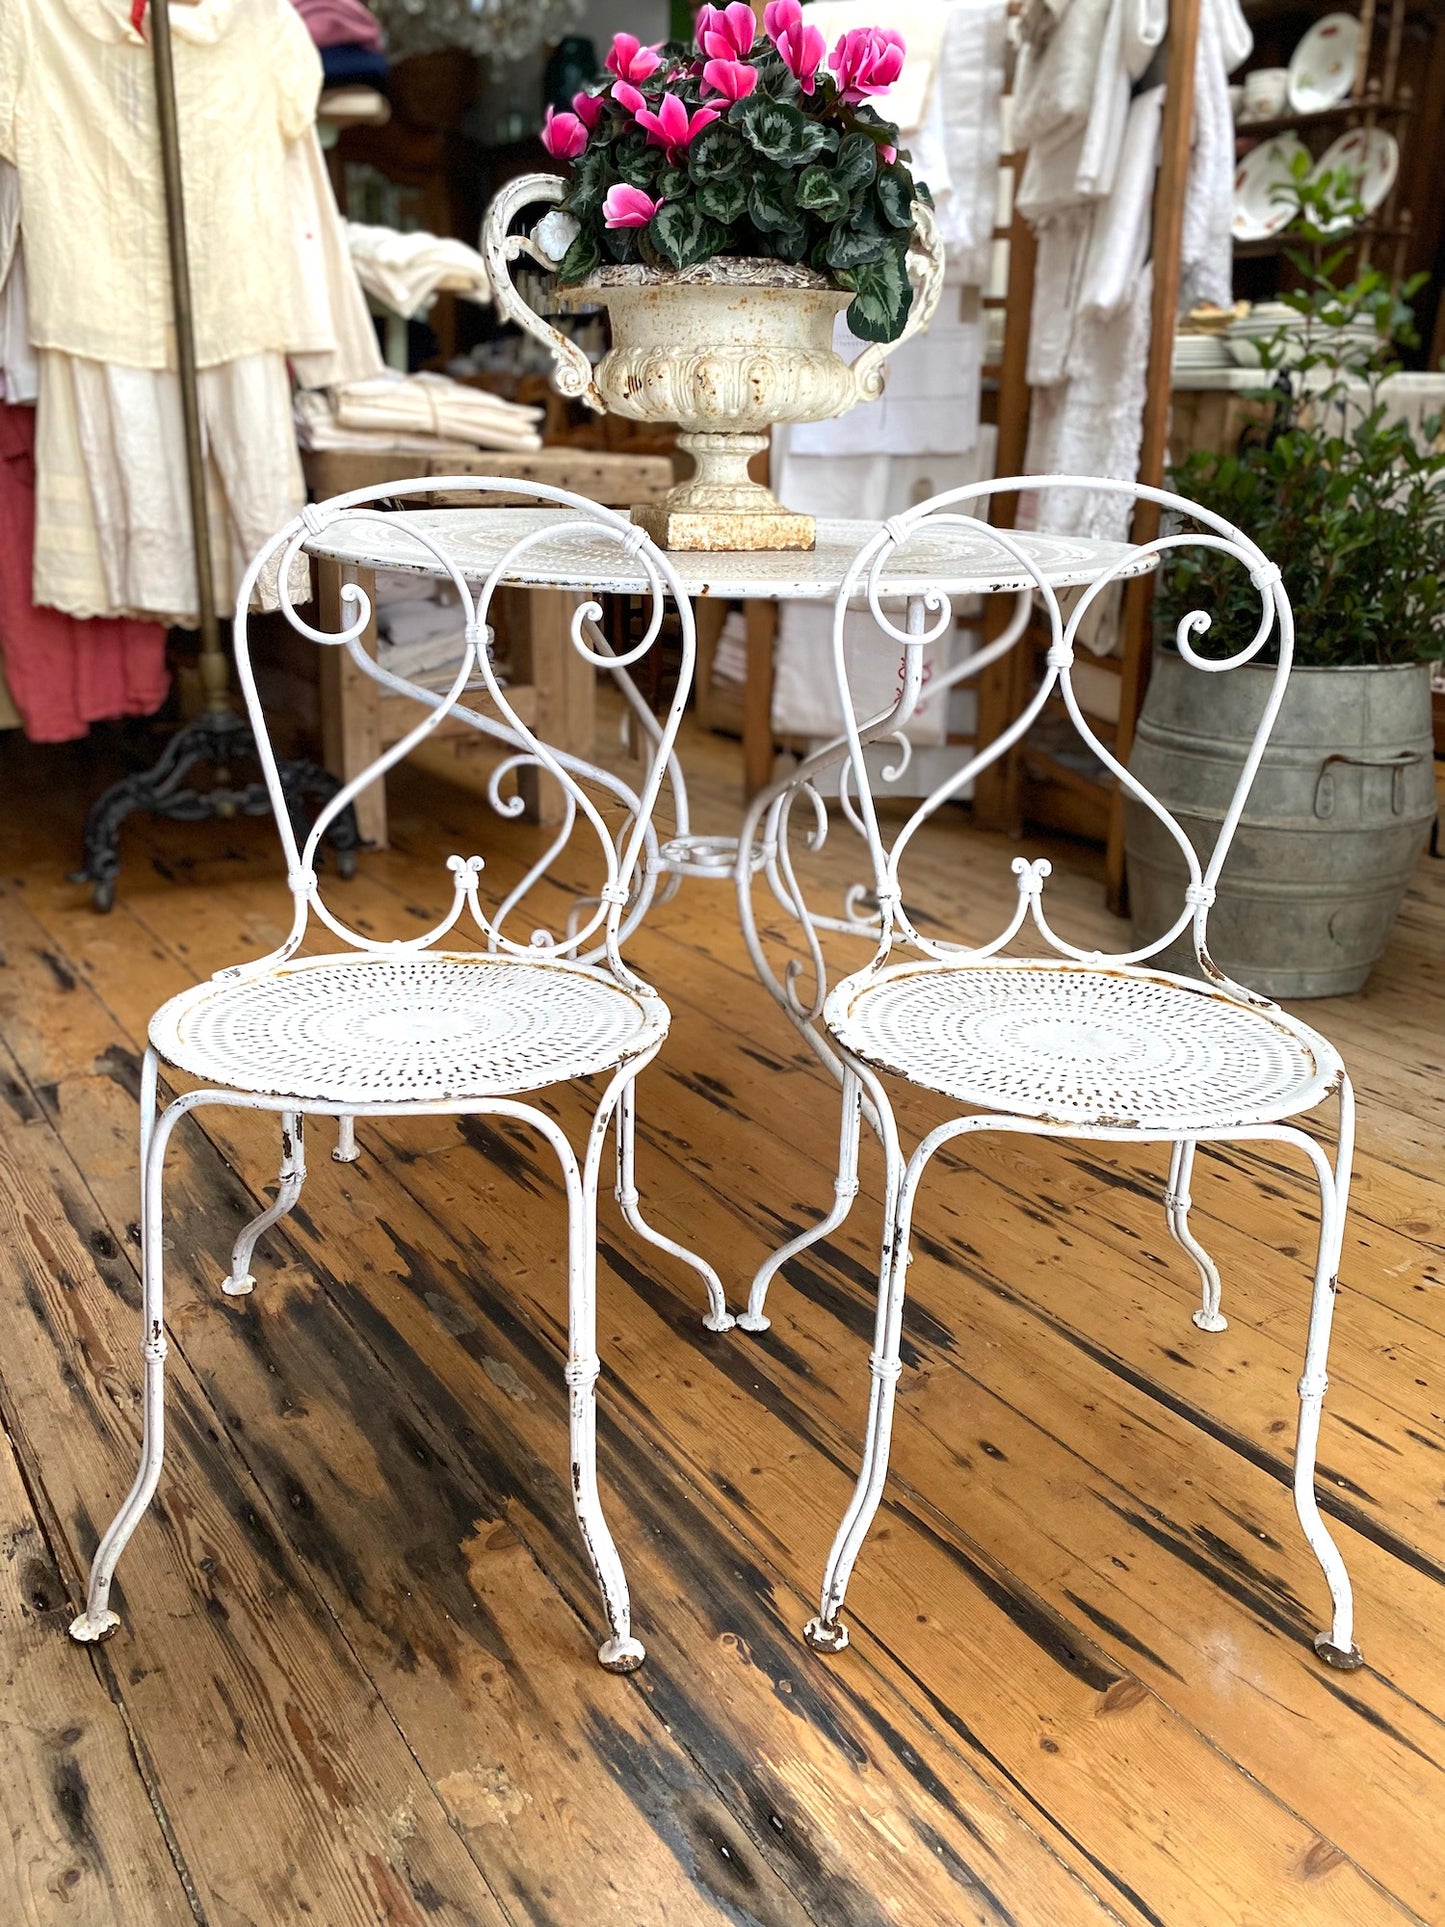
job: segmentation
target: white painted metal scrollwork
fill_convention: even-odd
[[[839,788],[845,817],[866,842],[873,874],[868,917],[856,893],[843,920],[809,913],[787,843],[792,807],[806,797],[808,845],[827,833],[816,783],[838,748],[831,745],[757,803],[744,835],[762,839],[772,893],[802,935],[805,955],[776,970],[761,942],[741,864],[737,876],[745,933],[762,978],[843,1088],[836,1201],[821,1222],[793,1239],[758,1271],[742,1327],[766,1330],[765,1291],[781,1264],[843,1222],[857,1193],[859,1117],[875,1129],[885,1153],[885,1217],[864,1466],[828,1562],[820,1609],[806,1634],[819,1651],[838,1651],[848,1637],[839,1615],[850,1574],[883,1492],[897,1378],[912,1217],[919,1181],[939,1150],[980,1130],[1169,1143],[1171,1158],[1165,1201],[1169,1233],[1195,1263],[1203,1297],[1194,1322],[1205,1332],[1223,1331],[1218,1270],[1189,1229],[1189,1183],[1197,1144],[1236,1140],[1285,1144],[1309,1158],[1320,1188],[1321,1223],[1295,1461],[1295,1509],[1331,1589],[1332,1622],[1315,1647],[1330,1665],[1357,1666],[1349,1579],[1320,1516],[1312,1479],[1351,1160],[1354,1103],[1342,1064],[1327,1040],[1222,972],[1208,953],[1208,918],[1222,870],[1284,693],[1294,645],[1291,612],[1278,569],[1242,531],[1175,495],[1119,482],[1030,477],[1029,489],[1084,488],[1131,494],[1156,503],[1182,523],[1100,569],[1066,617],[1054,585],[1017,535],[986,525],[987,498],[1020,487],[1009,479],[950,492],[892,519],[859,551],[834,604],[834,666],[851,781]],[[905,907],[903,863],[923,825],[1015,745],[1055,698],[1086,746],[1129,795],[1161,822],[1179,850],[1186,881],[1177,920],[1155,942],[1109,953],[1081,947],[1055,928],[1045,905],[1050,863],[1014,858],[1015,907],[996,934],[932,934],[967,906],[932,902],[926,931]],[[1210,624],[1202,611],[1185,616],[1173,640],[1184,660],[1204,674],[1224,674],[1273,646],[1277,659],[1268,701],[1212,845],[1203,852],[1095,733],[1073,687],[1074,653],[1082,621],[1114,581],[1193,543],[1237,560],[1261,598],[1253,633],[1219,658],[1203,657],[1194,646]],[[947,526],[989,537],[1008,569],[1028,575],[1047,636],[1042,677],[1022,712],[885,835],[866,748],[900,732],[917,701],[922,645],[952,625],[948,596],[919,588],[901,628],[885,605],[883,582],[905,570],[909,542]],[[849,686],[844,620],[861,601],[881,633],[912,659],[888,714],[857,720]],[[893,1077],[966,1107],[905,1154],[887,1087]],[[821,938],[834,932],[870,939],[872,957],[830,988]],[[1335,1095],[1341,1130],[1335,1160],[1290,1121]],[[1150,960],[1188,929],[1199,979],[1150,968]],[[1024,630],[1020,621],[988,652],[994,661]]]
[[[235,627],[236,664],[282,841],[294,911],[287,937],[266,957],[230,968],[170,1000],[153,1018],[141,1086],[144,1432],[141,1471],[95,1554],[85,1608],[70,1630],[82,1642],[106,1638],[119,1624],[108,1603],[114,1566],[155,1491],[162,1467],[164,1339],[160,1182],[173,1126],[194,1107],[225,1103],[279,1114],[283,1147],[277,1198],[240,1232],[224,1291],[242,1296],[256,1285],[250,1266],[257,1239],[294,1208],[305,1180],[304,1116],[338,1118],[338,1159],[355,1158],[357,1117],[486,1114],[534,1131],[558,1158],[568,1208],[568,1383],[574,1507],[611,1629],[598,1654],[608,1669],[627,1672],[641,1663],[623,1570],[600,1506],[596,1465],[596,1206],[604,1146],[614,1136],[624,1217],[634,1230],[699,1275],[712,1331],[732,1325],[715,1270],[644,1220],[635,1179],[635,1080],[661,1047],[670,1019],[665,1003],[627,964],[620,949],[657,890],[657,837],[652,820],[690,687],[695,648],[691,608],[666,558],[626,518],[540,483],[536,497],[579,512],[554,539],[604,545],[642,576],[650,607],[641,640],[615,656],[600,644],[598,603],[584,599],[573,618],[570,643],[586,661],[623,677],[658,641],[669,600],[677,609],[682,665],[667,715],[650,721],[642,781],[633,788],[600,767],[552,748],[524,722],[491,661],[489,616],[498,589],[542,535],[533,525],[494,558],[479,586],[437,535],[361,490],[304,510],[257,555],[240,586]],[[369,782],[379,779],[452,716],[498,746],[488,802],[504,818],[521,808],[507,787],[522,770],[546,772],[565,797],[561,824],[518,881],[484,900],[487,866],[481,853],[449,857],[450,903],[423,934],[388,939],[358,927],[323,897],[315,859],[329,823]],[[419,706],[418,722],[330,801],[300,842],[285,806],[248,648],[249,599],[262,576],[280,580],[282,609],[294,628],[320,646],[345,649],[360,672]],[[361,644],[371,611],[359,586],[343,588],[343,620],[335,632],[317,628],[298,612],[286,586],[303,547],[339,525],[380,523],[393,530],[401,554],[449,581],[463,609],[464,635],[451,685],[440,695],[380,667]],[[578,1152],[554,1117],[525,1095],[582,1077],[597,1079],[586,1145]],[[386,485],[386,499],[462,490],[515,495],[525,486],[511,479],[456,477]],[[202,1082],[158,1109],[161,1064]],[[316,923],[343,942],[340,953],[300,956],[303,940]],[[568,866],[590,861],[594,878],[562,890],[554,868],[566,852]],[[542,892],[548,927],[536,927],[529,907]],[[463,700],[479,686],[493,715]],[[471,926],[471,948],[441,947]]]

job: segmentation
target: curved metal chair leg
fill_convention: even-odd
[[[886,1214],[873,1351],[870,1356],[871,1387],[865,1447],[858,1481],[830,1552],[822,1587],[819,1614],[805,1625],[804,1636],[810,1646],[822,1653],[838,1653],[848,1645],[848,1629],[839,1617],[853,1568],[881,1501],[887,1474],[897,1382],[901,1373],[900,1350],[913,1201],[924,1163],[898,1170],[895,1152],[890,1149]]]
[[[171,1124],[163,1117],[158,1132],[155,1128],[158,1062],[154,1051],[148,1049],[143,1064],[141,1088],[143,1334],[141,1347],[144,1361],[142,1460],[129,1492],[102,1538],[91,1564],[85,1610],[72,1621],[68,1633],[79,1643],[97,1643],[110,1637],[120,1627],[119,1617],[108,1605],[115,1566],[155,1493],[161,1471],[164,1446],[164,1363],[166,1355],[163,1296],[163,1248],[161,1232],[161,1172]]]
[[[1198,1271],[1201,1288],[1201,1305],[1190,1315],[1197,1327],[1209,1333],[1226,1330],[1228,1322],[1220,1310],[1221,1282],[1217,1267],[1209,1254],[1194,1237],[1189,1227],[1189,1214],[1192,1203],[1189,1188],[1196,1148],[1193,1140],[1178,1140],[1172,1145],[1170,1174],[1164,1198],[1168,1227],[1173,1238],[1190,1256]]]
[[[645,1648],[631,1633],[629,1593],[621,1560],[603,1514],[597,1483],[595,1386],[601,1368],[596,1349],[597,1196],[600,1155],[608,1127],[610,1104],[605,1100],[595,1120],[584,1166],[564,1165],[569,1205],[569,1341],[565,1376],[569,1391],[572,1491],[579,1528],[600,1589],[612,1635],[598,1647],[599,1662],[608,1671],[627,1674],[644,1662]]]
[[[775,1274],[800,1253],[838,1228],[848,1217],[859,1190],[858,1166],[861,1102],[861,1088],[854,1072],[845,1071],[837,1174],[834,1187],[835,1199],[831,1210],[815,1225],[799,1234],[767,1258],[752,1279],[747,1309],[736,1319],[740,1329],[755,1333],[766,1331],[771,1324],[764,1310],[767,1293]]]
[[[1299,1408],[1293,1487],[1296,1514],[1329,1586],[1333,1610],[1330,1630],[1316,1635],[1315,1652],[1327,1665],[1340,1670],[1357,1670],[1365,1661],[1353,1638],[1353,1594],[1346,1566],[1320,1515],[1315,1488],[1315,1464],[1323,1398],[1328,1385],[1326,1363],[1336,1293],[1353,1152],[1353,1093],[1347,1078],[1340,1091],[1340,1140],[1333,1174],[1321,1152],[1316,1166],[1321,1188],[1321,1231],[1313,1290],[1304,1369],[1298,1388]]]
[[[711,1331],[724,1332],[736,1322],[727,1308],[724,1290],[716,1271],[700,1256],[652,1228],[642,1217],[635,1177],[635,1080],[627,1084],[619,1100],[616,1123],[617,1149],[617,1178],[615,1195],[626,1222],[645,1241],[667,1252],[692,1268],[702,1278],[709,1306],[702,1323]]]
[[[355,1134],[355,1121],[353,1115],[342,1113],[338,1119],[338,1141],[331,1154],[334,1162],[347,1163],[358,1161],[360,1153]]]
[[[246,1295],[254,1288],[255,1280],[249,1269],[255,1246],[261,1235],[289,1212],[299,1198],[306,1176],[304,1145],[304,1116],[298,1112],[284,1110],[281,1114],[282,1150],[277,1197],[271,1205],[251,1220],[239,1235],[233,1249],[230,1274],[222,1281],[222,1291],[228,1295]]]

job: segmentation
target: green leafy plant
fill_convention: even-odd
[[[1198,451],[1172,469],[1169,486],[1244,530],[1281,568],[1296,626],[1295,662],[1303,666],[1387,665],[1445,657],[1445,445],[1440,417],[1425,424],[1422,435],[1390,413],[1380,383],[1400,368],[1394,344],[1415,345],[1409,302],[1425,276],[1398,289],[1378,270],[1368,269],[1339,285],[1352,249],[1338,245],[1339,232],[1364,214],[1348,178],[1310,178],[1302,156],[1290,191],[1297,206],[1290,227],[1301,243],[1289,253],[1301,286],[1282,297],[1301,321],[1260,340],[1262,422],[1229,452]],[[1189,611],[1203,610],[1212,628],[1193,645],[1201,655],[1233,653],[1259,622],[1259,595],[1239,565],[1210,550],[1186,548],[1165,555],[1155,608],[1167,643]]]
[[[568,172],[562,209],[578,226],[559,268],[559,280],[575,286],[609,263],[639,263],[657,269],[683,271],[721,255],[804,264],[854,295],[846,316],[855,335],[886,342],[902,334],[913,299],[906,265],[915,201],[931,198],[911,172],[896,129],[870,104],[901,72],[904,43],[890,30],[860,29],[842,35],[826,65],[826,45],[797,0],[771,0],[761,32],[744,0],[702,8],[693,41],[651,48],[618,34],[607,57],[608,82],[574,98],[572,113],[549,112],[542,141]]]

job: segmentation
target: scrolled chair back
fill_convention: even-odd
[[[1293,619],[1279,569],[1246,534],[1204,508],[1166,490],[1105,479],[1053,476],[997,479],[944,492],[888,520],[859,549],[835,598],[831,657],[844,731],[758,800],[744,832],[743,847],[756,844],[775,898],[800,927],[809,953],[779,975],[763,951],[745,878],[737,872],[745,928],[758,970],[794,1019],[808,1025],[821,1013],[827,982],[820,934],[831,930],[874,939],[873,967],[881,968],[898,946],[941,960],[982,962],[1030,935],[1061,959],[1115,966],[1144,965],[1188,930],[1198,969],[1216,985],[1252,1003],[1266,1001],[1226,977],[1208,953],[1208,917],[1217,884],[1282,701],[1293,655]],[[902,880],[904,860],[920,830],[948,802],[968,794],[975,779],[1019,743],[1056,698],[1078,738],[1134,800],[1157,819],[1179,851],[1187,878],[1178,914],[1162,935],[1129,949],[1108,953],[1075,945],[1053,927],[1045,906],[1048,860],[1012,860],[1018,896],[1002,930],[980,942],[922,932],[907,909]],[[1116,582],[1167,563],[1172,553],[1194,546],[1231,558],[1247,571],[1259,597],[1260,616],[1252,634],[1227,654],[1203,656],[1195,646],[1212,627],[1209,612],[1194,609],[1178,622],[1172,641],[1185,661],[1203,674],[1222,674],[1257,659],[1274,639],[1277,656],[1267,699],[1212,845],[1202,856],[1172,813],[1132,774],[1093,728],[1075,690],[1074,665],[1081,627]],[[906,574],[910,543],[949,528],[971,534],[996,561],[997,577],[1023,584],[1015,617],[997,638],[945,673],[948,685],[965,684],[1035,633],[1029,609],[1048,626],[1043,678],[1009,726],[956,766],[895,826],[885,824],[877,805],[911,755],[904,732],[924,693],[924,648],[950,634],[956,617],[949,594],[936,586],[908,596],[902,624],[884,604],[901,598],[884,586],[887,573]],[[1160,535],[1123,548],[1087,582],[1068,611],[1027,536],[987,522],[991,497],[1020,491],[1101,490],[1156,504],[1168,517]],[[805,902],[788,837],[792,813],[805,798],[807,848],[818,849],[829,833],[820,785],[842,762],[838,796],[843,814],[868,847],[872,881],[847,893],[842,917],[821,916]],[[851,687],[844,625],[860,603],[899,653],[897,694],[889,709],[860,717]],[[880,775],[867,750],[891,743],[896,753]]]
[[[253,559],[238,590],[234,635],[237,670],[282,843],[293,902],[292,928],[276,951],[230,975],[271,969],[298,951],[313,918],[356,951],[397,957],[429,950],[466,919],[492,952],[602,965],[631,989],[641,987],[620,949],[640,921],[657,887],[657,837],[653,819],[663,781],[675,767],[674,746],[695,666],[695,636],[691,606],[664,554],[624,515],[550,485],[502,477],[431,477],[346,493],[307,507],[268,541]],[[525,807],[516,781],[525,770],[545,772],[562,790],[562,815],[540,855],[509,890],[488,893],[484,856],[451,854],[451,902],[421,935],[384,939],[356,929],[323,894],[316,860],[329,828],[360,793],[398,765],[449,718],[459,719],[503,752],[486,785],[489,804],[502,818],[516,818]],[[600,629],[604,611],[594,598],[579,599],[567,640],[585,661],[617,677],[657,647],[670,600],[677,606],[681,669],[666,716],[643,736],[644,760],[636,783],[546,742],[520,715],[491,658],[493,604],[500,588],[527,569],[527,558],[542,545],[585,544],[594,555],[599,543],[648,585],[642,637],[623,652],[610,648]],[[250,607],[261,582],[271,583],[290,627],[317,646],[344,650],[354,667],[390,695],[411,698],[420,710],[416,723],[329,798],[302,839],[290,819],[249,652]],[[343,583],[341,626],[328,631],[305,619],[296,605],[293,571],[308,548],[354,532],[359,537],[381,532],[387,564],[420,571],[449,583],[458,600],[463,640],[447,687],[435,690],[390,670],[363,646],[373,607],[360,584]],[[450,500],[460,493],[531,497],[540,508],[573,511],[564,518],[521,512],[503,551],[470,572],[442,512],[425,520],[386,504],[443,493]],[[523,928],[524,906],[545,886],[551,927]],[[590,872],[581,887],[563,882],[556,869],[564,855]],[[488,703],[486,712],[466,700],[478,688]],[[559,915],[559,888],[573,900]]]

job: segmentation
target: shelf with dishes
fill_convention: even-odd
[[[1301,156],[1309,164],[1309,178],[1318,182],[1328,176],[1346,179],[1367,220],[1385,207],[1400,172],[1400,147],[1393,134],[1377,125],[1367,122],[1348,128],[1315,160],[1298,132],[1291,129],[1258,141],[1238,162],[1235,172],[1233,234],[1237,252],[1250,245],[1275,240],[1288,226],[1296,205],[1291,192]],[[1343,240],[1364,224],[1343,211],[1324,231]]]
[[[1364,99],[1349,99],[1330,107],[1306,112],[1287,110],[1281,114],[1256,120],[1236,119],[1235,128],[1237,138],[1257,141],[1287,132],[1298,132],[1303,138],[1314,128],[1325,129],[1361,123],[1400,122],[1417,112],[1413,99],[1401,98],[1391,101],[1371,97]]]

